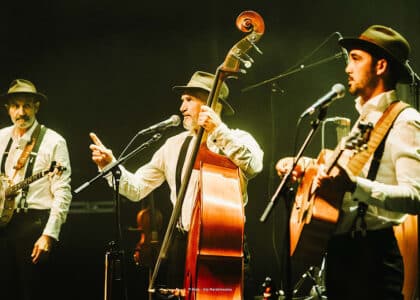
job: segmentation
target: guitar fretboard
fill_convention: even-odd
[[[24,188],[33,182],[41,178],[46,175],[49,171],[50,170],[46,170],[35,174],[31,176],[26,178],[20,182],[6,189],[6,193],[5,191],[6,196],[16,193],[19,190]]]

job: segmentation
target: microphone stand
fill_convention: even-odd
[[[287,216],[286,221],[286,241],[285,245],[286,249],[285,270],[286,275],[285,282],[285,300],[291,300],[293,295],[293,291],[291,283],[291,268],[290,245],[290,225],[289,221],[290,219],[291,209],[293,206],[293,200],[294,200],[292,191],[289,187],[290,179],[291,175],[299,160],[302,157],[305,150],[315,135],[317,129],[324,119],[327,113],[327,107],[322,107],[319,111],[317,119],[311,122],[311,129],[294,159],[292,168],[283,176],[279,185],[260,218],[260,222],[265,222],[277,201],[280,196],[284,196],[286,201]]]
[[[302,64],[298,67],[269,79],[260,82],[253,85],[248,86],[241,90],[241,92],[246,92],[258,87],[261,86],[265,85],[278,80],[286,77],[301,71],[315,67],[334,60],[344,56],[344,52],[340,52],[335,54],[334,55],[323,59],[311,64],[307,65]]]
[[[104,177],[109,173],[112,172],[114,180],[115,190],[114,196],[115,214],[115,222],[117,230],[116,235],[116,240],[108,243],[108,249],[105,255],[105,271],[104,294],[104,300],[114,300],[127,299],[127,293],[124,279],[125,275],[124,262],[124,252],[121,248],[122,235],[120,217],[120,197],[119,190],[121,171],[118,166],[120,165],[161,138],[162,134],[158,133],[128,154],[107,165],[103,170],[91,179],[78,187],[74,192],[76,195],[98,179]],[[114,281],[120,285],[118,290],[121,292],[117,295],[113,285]]]

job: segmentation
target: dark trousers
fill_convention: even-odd
[[[33,265],[31,255],[34,244],[41,235],[50,211],[31,210],[26,213],[22,212],[14,214],[10,223],[0,230],[0,275],[1,299],[26,300],[30,300],[49,299],[54,283],[48,282],[50,259],[45,258],[37,263]]]
[[[358,233],[353,237],[350,235],[342,235],[333,237],[328,244],[327,255],[326,284],[328,299],[333,300],[357,299],[362,300],[366,299],[373,300],[388,300],[403,299],[402,295],[403,277],[403,262],[392,227],[382,230],[370,231],[364,236]]]

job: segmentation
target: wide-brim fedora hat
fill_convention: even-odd
[[[201,71],[196,71],[192,76],[190,80],[186,85],[179,86],[175,86],[171,89],[176,92],[180,94],[189,91],[198,90],[202,90],[208,92],[212,91],[213,84],[215,79],[215,75],[210,73]],[[229,91],[228,87],[225,82],[223,82],[219,92],[218,99],[222,102],[225,115],[234,115],[234,110],[230,104],[228,103],[227,99],[229,95]]]
[[[34,84],[28,80],[24,79],[16,79],[11,82],[11,83],[7,92],[8,93],[1,94],[0,97],[0,101],[4,102],[11,98],[12,97],[16,96],[21,95],[33,96],[35,100],[43,101],[47,101],[47,96],[42,93],[38,92]]]
[[[375,56],[383,56],[388,59],[394,67],[398,77],[398,81],[402,83],[407,83],[411,82],[411,73],[407,66],[409,55],[411,50],[408,41],[399,33],[395,30],[389,27],[381,25],[373,25],[368,28],[358,37],[353,37],[340,39],[339,42],[340,46],[341,46],[349,51],[353,49],[360,49],[368,52]]]

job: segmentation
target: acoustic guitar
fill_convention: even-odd
[[[30,184],[42,178],[47,175],[59,174],[67,168],[60,165],[53,161],[48,169],[42,171],[31,176],[26,178],[17,184],[11,185],[9,180],[5,174],[0,174],[0,228],[6,226],[10,221],[13,215],[15,207],[15,199],[19,191],[20,190],[26,188]]]
[[[290,227],[290,256],[294,254],[298,246],[308,256],[317,257],[321,259],[328,240],[338,221],[344,192],[338,193],[334,195],[334,199],[325,199],[317,194],[317,177],[322,167],[328,175],[334,175],[338,164],[348,166],[352,163],[352,159],[358,153],[366,150],[366,146],[369,139],[372,128],[372,124],[359,124],[358,129],[342,139],[334,151],[325,149],[321,151],[316,161],[307,167],[297,189],[289,221]]]

